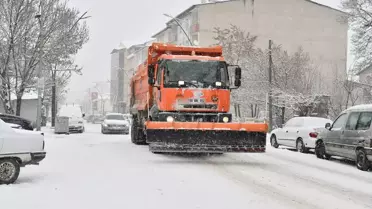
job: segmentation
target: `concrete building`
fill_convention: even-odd
[[[309,0],[272,0],[246,1],[245,5],[242,0],[231,0],[229,1],[211,2],[194,5],[175,17],[180,22],[193,43],[199,43],[200,46],[209,46],[215,44],[214,35],[214,28],[230,28],[231,24],[238,26],[245,31],[257,36],[256,47],[263,49],[267,49],[269,39],[273,40],[275,44],[280,45],[291,54],[301,47],[309,53],[314,64],[318,69],[323,78],[324,83],[331,85],[335,75],[343,77],[339,79],[346,79],[346,72],[348,32],[348,24],[343,19],[345,13],[327,6],[316,3]],[[173,18],[166,25],[164,29],[152,36],[159,42],[188,45],[189,42]],[[326,89],[329,87],[321,87]]]
[[[124,72],[124,68],[126,52],[127,48],[122,44],[120,44],[120,46],[112,51],[111,54],[111,68],[110,79],[111,83],[110,90],[110,101],[113,106],[114,111],[123,113],[126,112],[126,108],[125,110],[126,105],[124,97],[124,79],[127,79]]]
[[[134,74],[136,70],[137,67],[147,59],[147,56],[148,48],[151,44],[154,41],[149,41],[142,44],[133,45],[127,49],[127,55],[125,58],[124,72],[126,76],[123,83],[125,92],[124,93],[125,103],[127,104],[126,109],[129,110],[130,100],[130,94],[131,92],[130,87],[130,79]]]

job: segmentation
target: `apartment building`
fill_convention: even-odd
[[[111,55],[111,60],[110,81],[110,101],[113,106],[113,111],[123,113],[127,111],[125,109],[126,105],[124,97],[124,89],[122,88],[124,85],[124,80],[125,76],[124,69],[125,59],[127,48],[122,44],[120,44],[118,48],[112,50]]]
[[[214,29],[217,27],[222,28],[230,28],[231,24],[238,26],[245,31],[257,36],[256,47],[266,49],[270,39],[290,53],[297,51],[299,47],[303,47],[304,51],[309,53],[314,64],[323,78],[323,82],[330,86],[318,88],[331,88],[335,75],[340,79],[346,79],[348,30],[348,25],[345,21],[345,13],[336,9],[307,0],[267,0],[253,1],[232,0],[228,1],[218,1],[198,4],[190,7],[166,23],[166,27],[152,37],[161,42],[185,45],[190,45],[190,41],[201,46],[208,46],[216,43]],[[191,40],[189,41],[177,23],[176,20],[182,25]]]

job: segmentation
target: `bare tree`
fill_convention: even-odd
[[[355,69],[357,72],[371,65],[372,61],[371,57],[372,55],[372,0],[343,0],[342,3],[343,8],[348,14],[348,18],[351,27],[353,31],[352,42],[352,51],[355,57],[356,62]]]
[[[239,91],[233,92],[232,97],[233,101],[241,104],[245,110],[250,109],[251,117],[257,116],[258,112],[266,106],[266,96],[269,91],[268,74],[268,49],[263,50],[255,47],[255,42],[257,37],[243,31],[236,26],[232,25],[229,29],[224,29],[216,28],[215,31],[217,44],[221,45],[224,50],[224,56],[227,62],[240,65],[243,71],[242,86]],[[303,105],[307,105],[313,103],[317,90],[314,85],[314,81],[319,79],[319,75],[316,70],[316,68],[311,61],[309,54],[304,51],[301,47],[294,53],[290,54],[280,46],[274,44],[272,49],[273,65],[273,88],[274,106],[281,109],[283,116],[286,108],[292,111],[298,111]]]
[[[7,85],[3,85],[3,89],[8,87],[8,94],[10,93],[10,89],[14,89],[17,100],[16,115],[20,114],[22,98],[23,94],[35,86],[37,70],[37,66],[42,68],[38,70],[46,70],[50,64],[58,64],[69,58],[69,56],[77,53],[77,52],[88,39],[89,34],[85,23],[81,24],[80,21],[86,18],[86,12],[82,16],[77,9],[67,7],[67,1],[55,0],[46,0],[42,1],[30,0],[23,0],[15,1],[7,0],[0,3],[0,10],[3,10],[2,16],[4,21],[0,23],[3,33],[8,35],[5,39],[10,40],[10,49],[7,53],[2,53],[5,58],[9,57],[8,62],[6,58],[2,79],[8,79]],[[3,93],[3,98],[6,98],[7,94]],[[13,25],[13,28],[6,26]],[[3,103],[7,101],[3,99]]]

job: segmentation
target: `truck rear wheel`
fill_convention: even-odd
[[[0,185],[3,184],[11,184],[15,182],[18,178],[20,171],[20,166],[18,162],[14,159],[0,159]]]
[[[137,145],[142,145],[146,144],[146,139],[141,128],[139,126],[137,118],[133,118],[133,121],[131,125],[131,139],[132,143],[133,143]]]

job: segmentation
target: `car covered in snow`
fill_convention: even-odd
[[[129,121],[123,114],[119,113],[109,113],[108,115],[107,113],[101,125],[101,131],[103,134],[112,133],[120,133],[129,134],[129,125],[130,127]]]
[[[27,165],[37,165],[45,158],[46,154],[45,150],[44,133],[37,131],[30,131],[19,129],[15,129],[11,128],[11,126],[0,119],[0,184],[10,184],[16,181],[19,175],[20,171],[20,167],[23,167]]]
[[[367,105],[359,105],[351,107],[341,113],[333,123],[327,123],[325,127],[326,131],[321,132],[316,143],[315,153],[318,158],[329,159],[333,156],[341,157],[356,161],[357,168],[361,170],[366,171],[372,168],[372,129],[371,125],[372,121],[372,103]]]
[[[325,125],[328,123],[332,123],[332,120],[324,118],[316,117],[294,117],[287,121],[287,123],[281,128],[276,129],[271,132],[270,139],[271,144],[274,148],[278,148],[281,145],[294,148],[298,151],[303,153],[308,151],[310,149],[315,149],[315,143],[317,139],[318,134],[325,129]]]

